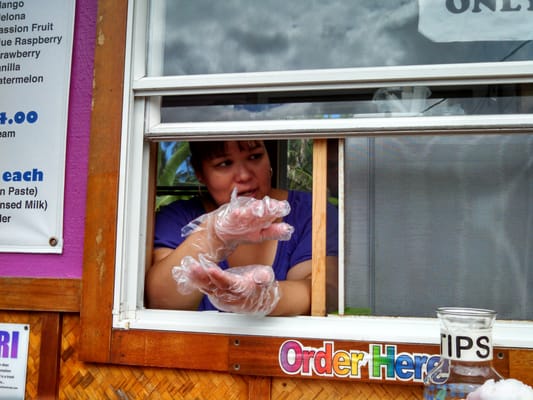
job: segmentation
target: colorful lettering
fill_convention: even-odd
[[[298,374],[305,376],[315,375],[320,376],[360,377],[361,367],[366,364],[365,357],[367,353],[356,351],[352,351],[348,352],[343,350],[335,351],[333,342],[324,342],[323,348],[315,349],[303,346],[300,342],[294,340],[290,340],[283,343],[279,352],[279,365],[284,372],[291,375]]]
[[[279,365],[284,373],[291,375],[336,377],[358,379],[362,377],[363,367],[367,367],[368,379],[378,379],[421,382],[430,370],[436,366],[440,359],[439,355],[413,354],[402,352],[398,354],[396,345],[369,344],[369,352],[354,350],[335,350],[335,344],[331,341],[324,341],[322,347],[316,348],[305,346],[297,340],[287,340],[280,346],[278,358]]]
[[[19,332],[14,332],[11,334],[6,331],[0,331],[0,358],[17,358],[18,354]]]

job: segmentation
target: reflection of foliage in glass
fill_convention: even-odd
[[[312,191],[312,165],[313,143],[312,139],[303,139],[299,140],[289,140],[288,143],[287,166],[287,171],[288,185],[289,189],[307,191]]]
[[[181,168],[189,154],[188,143],[184,142],[159,142],[158,161],[158,185],[165,186],[171,186],[171,185],[183,182],[183,177],[186,176],[183,169]]]
[[[289,140],[288,143],[287,166],[287,174],[288,188],[291,189],[312,192],[313,186],[313,181],[312,177],[313,171],[313,143],[312,139],[303,139],[299,140]],[[328,189],[328,201],[333,205],[338,206],[337,190],[331,194],[329,192],[329,187]],[[337,161],[335,158],[335,164]]]
[[[158,194],[156,197],[156,210],[162,206],[170,203],[178,199],[190,197],[188,192],[181,194],[177,191],[171,190],[170,188],[178,186],[183,188],[189,186],[195,190],[199,186],[193,171],[188,162],[189,150],[187,142],[160,142],[158,150],[158,162],[157,187],[164,190],[158,190]]]

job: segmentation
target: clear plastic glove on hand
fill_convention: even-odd
[[[274,273],[271,267],[263,265],[252,265],[241,267],[234,267],[223,271],[219,266],[200,255],[200,262],[189,256],[183,259],[180,266],[173,267],[172,275],[178,284],[178,290],[184,294],[191,293],[195,288],[206,294],[215,307],[223,311],[261,316],[270,314],[277,304],[280,298],[278,282],[275,280]]]
[[[187,236],[196,231],[206,229],[208,239],[197,244],[211,261],[219,261],[227,257],[240,243],[256,243],[268,240],[289,240],[294,230],[292,226],[283,222],[275,222],[276,220],[289,214],[291,205],[286,201],[279,201],[266,196],[261,200],[249,197],[237,197],[236,188],[232,193],[230,202],[221,206],[216,210],[203,215],[182,228],[182,236]]]

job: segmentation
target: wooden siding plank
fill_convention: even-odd
[[[360,359],[360,370],[355,366],[348,367],[346,364],[342,369],[344,376],[338,375],[333,371],[327,371],[326,365],[332,366],[327,363],[334,352],[343,351],[347,354],[360,353],[371,354],[370,347],[381,346],[380,355],[385,351],[385,346],[393,347],[395,356],[401,353],[411,354],[440,355],[440,348],[436,345],[397,343],[379,343],[352,341],[331,341],[315,339],[290,339],[294,343],[298,342],[310,352],[306,356],[302,356],[293,362],[302,362],[301,371],[300,369],[292,375],[282,370],[280,364],[281,348],[288,339],[284,338],[243,336],[230,338],[229,365],[229,372],[246,375],[301,378],[310,379],[322,379],[344,381],[353,381],[413,385],[418,385],[422,383],[409,380],[404,382],[399,380],[382,377],[370,376],[368,359]],[[505,377],[509,376],[509,349],[498,348],[494,350],[495,357],[493,363],[496,370]],[[324,370],[320,372],[313,371],[313,365],[303,365],[308,362],[314,363],[309,354],[319,354],[325,364],[321,364]],[[382,373],[390,361],[384,357],[380,361],[384,364],[379,368]],[[324,349],[325,341],[331,344],[330,350]],[[309,348],[321,350],[314,353]],[[305,371],[308,366],[309,370]]]
[[[116,235],[116,227],[120,152],[124,62],[127,13],[127,2],[120,1],[116,2],[102,0],[98,2],[97,35],[95,54],[95,69],[90,142],[84,257],[81,316],[81,324],[80,357],[86,361],[105,362],[109,360],[111,337]]]
[[[248,400],[271,400],[271,385],[272,379],[269,377],[265,377],[251,376],[248,381],[249,388],[248,393]]]
[[[64,312],[79,312],[80,308],[81,286],[81,280],[77,279],[33,278],[0,278],[0,309],[5,310],[51,311]]]
[[[113,330],[110,363],[163,367],[176,367],[201,370],[228,371],[228,338],[224,335],[209,334],[181,333],[162,331],[132,330]]]
[[[39,362],[39,371],[37,395],[39,399],[56,399],[59,387],[61,344],[61,317],[60,313],[43,313],[42,317],[41,340]]]
[[[312,236],[313,247],[312,252],[312,288],[311,315],[316,316],[326,316],[326,215],[327,193],[327,139],[315,139],[313,147],[313,202],[312,213],[313,217]]]

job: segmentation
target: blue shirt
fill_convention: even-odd
[[[286,280],[287,272],[295,265],[312,258],[312,193],[296,191],[289,191],[287,200],[291,208],[291,212],[282,220],[295,228],[290,241],[278,241],[277,250],[272,267],[275,274],[276,280]],[[181,236],[181,229],[186,225],[206,212],[199,197],[188,200],[179,200],[161,208],[156,217],[154,247],[176,248],[186,239]],[[326,256],[338,256],[338,213],[336,208],[328,203],[327,213]],[[197,310],[217,310],[205,295]],[[224,269],[230,268],[225,260],[219,263],[220,267]]]

